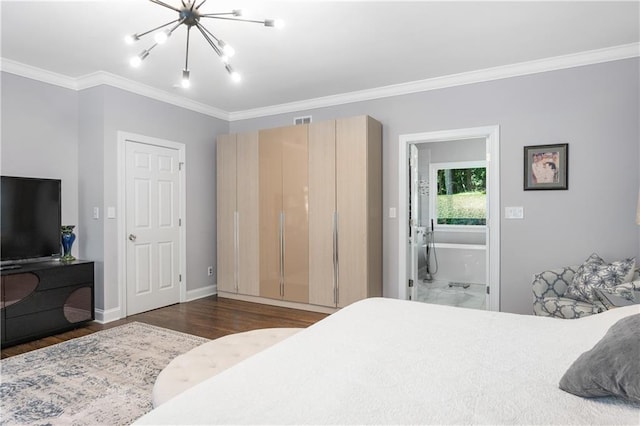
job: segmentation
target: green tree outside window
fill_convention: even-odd
[[[480,226],[486,225],[486,167],[477,167],[475,168],[445,168],[437,170],[437,224],[444,225]]]

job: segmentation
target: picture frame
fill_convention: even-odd
[[[561,143],[559,144],[553,144],[529,146],[524,146],[524,190],[568,190],[568,143]]]

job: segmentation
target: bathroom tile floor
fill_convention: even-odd
[[[425,282],[418,280],[414,293],[416,301],[444,305],[477,309],[486,309],[486,286],[483,284],[469,284],[468,288],[454,286],[450,287],[448,281],[443,281],[435,280],[431,282]]]

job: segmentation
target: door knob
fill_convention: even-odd
[[[135,241],[137,237],[135,237],[137,236],[133,234],[129,234],[128,239],[133,242],[134,241]]]

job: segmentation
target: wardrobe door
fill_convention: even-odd
[[[258,132],[237,133],[236,149],[237,157],[237,205],[238,261],[237,278],[238,293],[255,296],[259,295],[259,207],[259,184]]]
[[[236,236],[236,174],[236,135],[221,135],[217,137],[216,152],[216,179],[217,203],[217,290],[237,293],[236,280],[236,262],[235,258],[236,248],[235,240]]]
[[[336,306],[336,247],[335,221],[336,201],[336,153],[335,149],[336,137],[336,120],[309,124],[309,260],[309,303],[324,306]]]
[[[308,178],[308,125],[299,125],[284,129],[284,134],[282,140],[282,187],[283,195],[282,199],[283,223],[283,299],[289,301],[308,303],[309,299],[309,246],[308,201],[309,197]]]
[[[260,255],[259,259],[260,281],[259,294],[263,297],[282,299],[282,244],[282,145],[283,129],[270,129],[259,131],[259,249]]]
[[[381,174],[381,128],[378,122],[366,116],[336,120],[336,170],[338,237],[338,306],[343,307],[362,299],[381,294]]]
[[[367,297],[381,297],[383,285],[382,255],[383,251],[382,230],[382,220],[383,216],[382,197],[383,192],[382,183],[382,125],[379,121],[367,116],[366,120],[367,156],[367,208],[366,212],[367,220],[367,279],[365,283]]]

